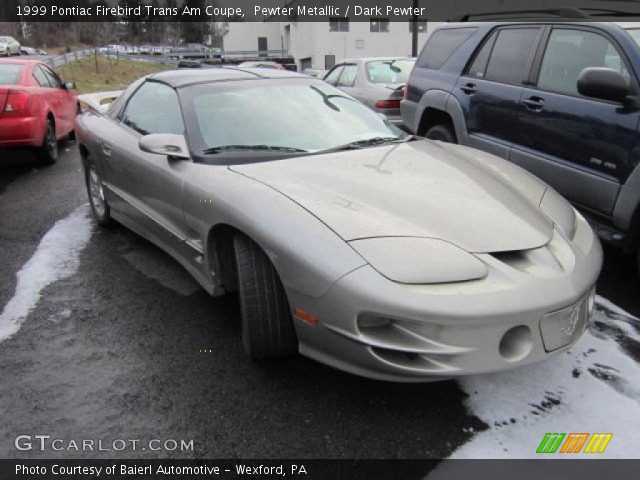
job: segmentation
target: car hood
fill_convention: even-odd
[[[430,141],[415,141],[401,144],[258,163],[230,166],[231,170],[254,179],[275,189],[305,208],[347,241],[375,237],[426,237],[444,240],[470,252],[496,252],[531,249],[545,245],[551,238],[554,224],[537,208],[547,187],[543,183],[504,160],[461,147]]]

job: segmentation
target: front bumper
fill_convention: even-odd
[[[27,147],[38,147],[42,145],[44,136],[44,123],[43,119],[36,117],[23,117],[19,118],[0,118],[0,148]]]
[[[319,320],[316,326],[294,317],[302,354],[339,369],[363,376],[388,381],[421,382],[510,369],[541,361],[567,350],[580,338],[587,325],[587,315],[581,320],[555,328],[552,323],[561,315],[553,313],[574,305],[585,307],[599,274],[602,262],[602,252],[599,242],[584,220],[579,218],[580,230],[576,235],[581,244],[580,248],[556,231],[549,245],[522,254],[520,258],[487,254],[476,255],[488,265],[489,275],[481,280],[433,285],[404,285],[387,280],[367,264],[337,280],[325,295],[317,299],[303,296],[294,291],[288,292],[292,307],[311,313]],[[550,255],[556,260],[543,264],[535,264],[535,259]],[[559,333],[567,338],[551,338]],[[546,332],[543,339],[543,318]]]

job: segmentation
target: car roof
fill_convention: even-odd
[[[252,68],[243,68],[221,67],[219,68],[180,70],[175,70],[165,71],[150,75],[148,79],[165,83],[174,88],[178,88],[199,83],[207,83],[211,82],[250,79],[295,78],[301,78],[308,79],[307,76],[294,72],[283,70]]]

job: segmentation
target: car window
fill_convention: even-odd
[[[491,36],[484,42],[481,48],[476,55],[472,63],[467,72],[467,75],[480,78],[483,78],[485,73],[486,67],[497,36],[499,32],[493,32]]]
[[[57,74],[56,75],[53,71],[46,67],[41,66],[42,69],[47,78],[49,83],[52,88],[62,88],[62,83],[60,79]]]
[[[323,79],[328,83],[334,85],[336,85],[344,67],[343,65],[339,65],[329,72],[329,74]]]
[[[144,135],[152,133],[161,133],[184,134],[184,127],[179,102],[175,91],[170,87],[161,83],[148,81],[139,88],[131,97],[123,113],[122,122],[126,125]]]
[[[338,86],[342,86],[349,87],[354,85],[357,73],[357,66],[350,64],[345,66],[339,79]]]
[[[504,83],[517,84],[522,84],[528,73],[529,62],[536,45],[536,39],[539,33],[539,28],[510,28],[499,31],[488,62],[484,76],[486,79]]]
[[[413,67],[415,62],[412,60],[379,60],[375,61],[371,61],[366,63],[366,70],[368,78],[371,83],[384,84],[391,84],[406,83]]]
[[[37,82],[40,86],[45,88],[49,88],[50,86],[47,76],[45,74],[39,66],[36,66],[33,71],[33,75]]]
[[[538,88],[545,90],[572,95],[578,95],[577,86],[577,81],[580,74],[586,67],[602,67],[611,68],[622,74],[625,79],[630,80],[630,75],[619,53],[609,40],[599,34],[587,31],[571,29],[554,29],[550,36],[542,62],[538,79]]]
[[[444,29],[434,32],[422,51],[417,62],[417,66],[432,69],[440,69],[444,64],[453,54],[478,28],[470,27],[467,28]]]
[[[18,83],[23,66],[18,64],[0,63],[0,85],[14,85]]]

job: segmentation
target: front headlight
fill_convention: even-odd
[[[457,282],[484,278],[488,272],[486,265],[475,256],[452,244],[439,239],[412,237],[377,237],[348,242],[371,266],[381,274],[392,281],[408,284],[431,284]]]
[[[540,208],[543,212],[570,240],[574,238],[576,227],[576,214],[575,210],[568,201],[564,199],[561,195],[551,188],[547,188],[540,203]]]

